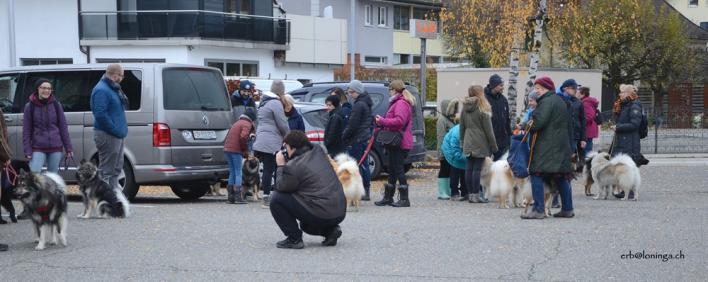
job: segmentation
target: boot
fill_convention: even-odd
[[[480,195],[477,193],[472,193],[470,194],[469,195],[469,203],[485,203],[480,199]]]
[[[399,200],[392,205],[392,206],[397,207],[410,207],[410,203],[408,195],[408,185],[399,185]]]
[[[449,183],[450,183],[450,179],[448,178],[438,178],[438,197],[436,197],[440,200],[449,200],[450,198],[451,191]]]
[[[480,192],[479,196],[478,200],[479,199],[481,203],[489,203],[489,200],[486,198],[484,190],[484,187],[480,187]]]
[[[241,186],[237,186],[239,187],[234,187],[232,188],[234,197],[234,201],[231,203],[238,204],[247,204],[247,203],[243,198],[244,195],[243,190]]]
[[[234,204],[235,199],[234,190],[234,186],[232,185],[227,185],[227,203],[230,204]]]
[[[365,196],[364,194],[361,198],[361,201],[370,201],[370,187],[365,187]]]
[[[392,205],[393,203],[393,197],[395,193],[395,185],[389,184],[385,184],[384,187],[384,196],[382,200],[375,202],[375,205],[378,206]]]

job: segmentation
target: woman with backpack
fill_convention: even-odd
[[[55,98],[52,91],[52,86],[48,79],[39,78],[36,83],[36,91],[30,96],[29,101],[24,108],[23,135],[23,149],[25,157],[30,160],[29,165],[31,172],[40,173],[46,161],[48,172],[58,173],[64,150],[69,158],[73,156],[73,149],[69,135],[68,128],[62,106]]]
[[[400,80],[394,80],[389,86],[389,92],[390,96],[389,100],[390,106],[384,118],[376,114],[375,121],[376,124],[383,127],[382,132],[379,133],[379,137],[400,134],[400,143],[383,144],[387,151],[389,168],[388,183],[384,185],[385,191],[383,199],[375,203],[378,206],[391,205],[395,207],[409,207],[410,203],[408,195],[408,185],[403,165],[409,151],[413,146],[412,123],[413,111],[416,101],[415,97],[405,88],[405,84]],[[399,184],[399,201],[393,203],[393,196],[395,193],[396,180]]]
[[[473,85],[468,88],[468,96],[463,101],[462,111],[460,123],[460,142],[462,146],[463,152],[467,159],[465,171],[465,178],[466,186],[469,190],[469,203],[483,203],[488,202],[480,197],[480,191],[481,171],[486,157],[492,156],[498,149],[497,144],[492,126],[492,107],[485,96],[483,87],[478,85]]]

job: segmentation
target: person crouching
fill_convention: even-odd
[[[276,192],[271,194],[270,205],[271,214],[281,230],[287,238],[276,243],[277,248],[303,249],[302,232],[323,237],[322,246],[335,246],[338,239],[342,234],[339,224],[344,220],[346,211],[346,202],[343,189],[323,149],[310,143],[305,133],[298,131],[292,131],[284,137],[284,149],[276,153],[276,176],[278,180],[274,188]]]

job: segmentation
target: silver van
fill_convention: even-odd
[[[125,160],[120,182],[127,197],[133,200],[141,185],[170,185],[174,193],[182,199],[193,200],[202,196],[208,191],[209,185],[222,178],[228,177],[228,166],[223,151],[224,139],[233,121],[230,102],[222,74],[218,69],[200,66],[169,64],[122,64],[126,74],[121,86],[130,101],[126,115],[129,128],[125,149]],[[90,96],[93,88],[105,72],[106,64],[84,65],[46,65],[0,70],[0,107],[4,112],[14,159],[23,159],[22,138],[23,109],[34,89],[35,80],[45,78],[51,81],[56,99],[61,103],[64,109],[72,142],[76,162],[83,159],[99,162],[93,136],[93,117],[90,107]],[[65,171],[63,162],[60,173],[68,183],[76,183],[75,164],[71,164]]]

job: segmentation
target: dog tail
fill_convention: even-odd
[[[57,187],[63,192],[67,191],[66,190],[66,185],[62,177],[59,175],[55,173],[49,172],[45,172],[44,175],[56,183]]]
[[[122,205],[125,217],[129,217],[130,213],[130,206],[129,202],[122,191],[118,189],[116,189],[115,192],[116,196],[121,204]]]

